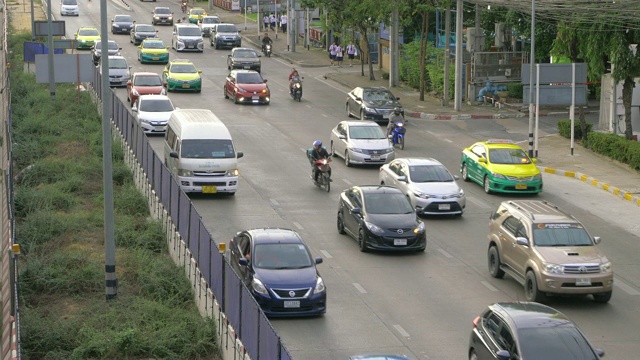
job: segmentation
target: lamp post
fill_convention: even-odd
[[[529,132],[529,146],[528,153],[529,157],[534,157],[533,148],[533,141],[534,133],[533,129],[534,115],[533,92],[534,80],[535,47],[535,0],[532,0],[531,30],[530,60],[529,73],[529,124],[528,128]]]

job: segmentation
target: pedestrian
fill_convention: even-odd
[[[337,47],[335,41],[330,45],[329,50],[329,56],[331,64],[331,66],[334,66],[334,62],[336,57],[336,49]]]
[[[338,67],[341,67],[343,60],[343,50],[342,46],[338,44],[335,49],[336,55],[335,59],[337,63]]]
[[[264,18],[263,16],[264,27],[264,31],[268,31],[269,27],[269,18],[268,13],[265,13]]]
[[[354,58],[357,51],[357,50],[354,44],[353,45],[353,41],[350,41],[350,42],[346,49],[350,65],[348,66],[352,67],[352,63]]]
[[[283,14],[281,17],[281,24],[282,32],[285,33],[287,32],[287,23],[288,19],[286,14]]]
[[[271,26],[271,30],[274,31],[276,27],[277,21],[276,17],[274,13],[272,13],[269,18]]]

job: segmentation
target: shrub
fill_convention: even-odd
[[[640,142],[631,140],[627,140],[624,136],[617,135],[609,133],[603,133],[593,132],[589,134],[589,138],[586,147],[598,153],[626,164],[636,170],[640,170]]]
[[[558,130],[560,135],[566,138],[571,138],[571,120],[558,120]],[[574,121],[574,139],[582,139],[583,136],[579,121]],[[592,124],[587,123],[586,129],[590,137],[592,133]]]
[[[519,83],[507,83],[507,89],[509,98],[520,99],[524,98],[523,97],[523,84]]]
[[[385,71],[383,71],[382,74],[382,79],[387,80],[389,79],[389,73]]]

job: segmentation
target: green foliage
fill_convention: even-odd
[[[589,135],[586,147],[598,153],[626,164],[636,170],[640,170],[640,142],[632,140],[628,140],[624,137],[609,133],[604,133],[592,132]]]
[[[524,85],[520,83],[508,83],[506,84],[509,98],[518,99],[522,99],[523,97],[523,89]]]
[[[148,221],[143,218],[134,218],[127,216],[119,216],[117,219],[117,224],[114,230],[116,245],[134,249],[144,249],[156,253],[161,253],[167,249],[165,235],[160,224],[157,222]]]
[[[559,120],[557,125],[559,134],[566,138],[571,138],[571,120]],[[579,121],[574,121],[574,139],[582,139],[583,136]],[[589,137],[591,136],[592,132],[592,124],[587,123],[586,129]]]
[[[119,191],[114,196],[114,208],[117,214],[127,214],[134,217],[139,216],[144,217],[148,216],[149,212],[148,204],[146,199],[137,189],[131,181],[121,187]]]
[[[444,93],[444,63],[445,57],[443,49],[435,48],[431,42],[427,46],[425,70],[425,90],[441,95]],[[402,46],[402,54],[399,65],[401,80],[415,88],[420,88],[420,64],[419,60],[420,50],[420,41],[415,41]],[[454,84],[455,74],[455,70],[454,66],[450,66],[450,71],[449,78],[450,84]],[[453,86],[449,95],[451,97],[453,90]]]
[[[71,195],[74,189],[83,185],[79,178],[77,178],[70,181],[57,183],[53,185],[32,189],[20,187],[15,191],[15,205],[16,216],[21,217],[25,217],[32,213],[39,211],[67,211],[79,203],[78,199]]]

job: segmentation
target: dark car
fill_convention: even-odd
[[[92,56],[94,65],[98,66],[101,56],[102,50],[101,46],[103,42],[99,41],[94,44],[91,50],[92,52]],[[121,48],[116,42],[112,40],[108,40],[108,55],[113,56],[120,55]]]
[[[353,116],[362,120],[366,119],[381,122],[388,122],[389,117],[393,112],[394,108],[399,107],[404,117],[404,112],[398,98],[389,90],[383,87],[356,87],[347,94],[346,107],[346,112],[348,117]]]
[[[112,34],[129,34],[134,25],[135,21],[133,19],[130,15],[115,15],[111,21],[111,30]]]
[[[322,263],[322,257],[313,258],[307,246],[299,234],[292,230],[272,228],[266,229],[253,229],[240,232],[229,242],[229,261],[251,292],[267,316],[287,316],[320,315],[326,313],[326,287],[316,268],[316,264]]]
[[[232,48],[237,47],[241,47],[241,41],[240,30],[238,30],[234,24],[225,23],[221,23],[216,25],[211,29],[210,36],[210,45],[216,49],[219,49],[225,47]]]
[[[152,25],[162,24],[173,25],[174,23],[173,17],[173,13],[169,7],[155,7],[152,13]]]
[[[479,316],[474,321],[469,343],[468,358],[472,360],[498,359],[505,360],[513,359],[526,360],[565,360],[569,359],[596,360],[604,356],[604,351],[593,347],[578,327],[562,313],[548,306],[532,302],[506,302],[491,305]]]
[[[410,250],[423,252],[426,248],[427,240],[424,223],[419,219],[414,208],[404,194],[397,188],[386,186],[369,185],[371,186],[355,186],[342,192],[340,196],[337,218],[337,229],[340,234],[347,234],[356,239],[361,251],[366,253],[369,249],[380,250],[403,251]]]
[[[227,65],[229,70],[235,69],[239,69],[254,70],[260,73],[261,69],[261,63],[260,59],[261,55],[254,50],[250,48],[234,48],[228,56],[227,61]]]
[[[135,24],[132,29],[130,33],[130,42],[137,46],[141,44],[142,40],[149,38],[153,38],[157,37],[157,31],[152,25],[146,24]]]
[[[270,101],[270,91],[267,85],[267,80],[262,78],[261,74],[252,70],[232,70],[226,78],[223,90],[225,99],[231,97],[236,104],[240,103],[263,104],[269,105]]]

